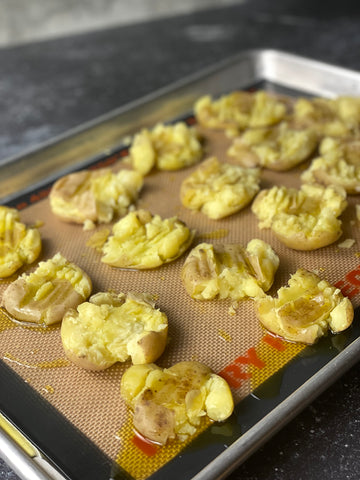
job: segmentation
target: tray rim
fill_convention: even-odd
[[[279,80],[279,72],[274,67],[274,62],[287,62],[287,67],[292,66],[317,70],[320,75],[331,75],[336,79],[346,76],[350,85],[356,84],[360,95],[360,73],[353,70],[284,51],[273,49],[254,49],[245,50],[168,85],[65,132],[47,141],[33,147],[13,157],[6,159],[0,163],[0,174],[11,165],[16,165],[31,156],[54,146],[60,146],[65,142],[86,132],[92,131],[112,119],[123,116],[145,105],[151,105],[179,89],[188,87],[192,84],[242,62],[251,62],[253,70],[252,82],[255,83],[263,80],[272,81],[286,87],[299,88],[300,86],[283,77]],[[229,447],[192,478],[195,480],[223,479],[228,475],[299,413],[359,360],[360,354],[360,338],[358,338],[331,360],[292,394],[258,422]],[[0,453],[19,476],[23,473],[19,469],[19,465],[30,464],[34,480],[59,480],[59,472],[50,473],[51,465],[44,471],[43,466],[28,456],[20,446],[0,427]],[[39,182],[39,186],[63,174],[63,170],[57,170]],[[30,189],[37,189],[38,183],[24,186],[23,190],[14,193],[12,197],[17,197]],[[83,167],[81,162],[71,165],[71,170]],[[315,94],[314,87],[307,90]],[[330,87],[328,93],[336,94]],[[89,163],[95,159],[86,159]],[[46,465],[47,459],[41,459]],[[0,202],[7,201],[8,196]],[[304,90],[303,84],[300,90]]]

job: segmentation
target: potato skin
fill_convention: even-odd
[[[157,332],[153,331],[147,332],[140,338],[136,340],[133,345],[129,346],[129,353],[131,357],[134,364],[143,364],[150,363],[154,361],[160,357],[164,351],[167,343],[168,333],[168,326],[161,331]]]
[[[76,207],[72,203],[72,197],[75,196],[78,188],[89,181],[93,173],[86,171],[81,171],[66,175],[57,180],[50,191],[49,200],[53,213],[64,222],[68,222],[81,224],[87,219],[94,221],[97,221],[97,214],[96,201],[90,189],[83,191],[81,195],[76,196]],[[97,171],[94,175],[100,175],[102,171]]]
[[[167,443],[170,440],[175,438],[175,412],[164,406],[160,405],[153,401],[152,391],[146,390],[137,402],[135,407],[133,420],[135,429],[139,432],[143,432],[146,438],[156,443],[163,445]]]
[[[62,290],[59,294],[63,301],[55,302],[46,308],[42,308],[41,304],[37,305],[35,300],[24,304],[23,300],[28,296],[28,290],[25,278],[19,278],[8,286],[4,295],[3,302],[5,309],[16,319],[25,322],[50,325],[60,322],[69,308],[73,307],[84,301],[84,297],[75,291],[67,281],[58,287]]]
[[[330,245],[339,239],[343,233],[339,222],[338,228],[331,231],[329,230],[320,232],[315,236],[310,237],[306,236],[304,232],[295,232],[289,235],[285,235],[278,232],[279,231],[274,231],[277,238],[285,245],[290,248],[295,250],[306,251],[310,251],[318,249],[328,245]]]

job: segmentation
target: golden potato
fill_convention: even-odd
[[[202,212],[211,219],[219,219],[233,214],[239,211],[250,203],[260,188],[260,169],[250,168],[245,168],[238,166],[220,162],[216,157],[211,157],[205,161],[189,176],[182,182],[180,190],[180,196],[182,204],[189,209]]]
[[[153,215],[149,212],[145,210],[137,210],[129,214],[114,224],[111,235],[102,248],[103,253],[102,262],[112,266],[127,268],[146,269],[155,268],[165,263],[171,262],[183,254],[191,244],[194,238],[195,231],[190,229],[176,217],[162,220],[159,215]]]
[[[298,98],[294,105],[294,111],[292,119],[296,125],[306,126],[310,127],[316,131],[320,137],[327,136],[342,137],[351,134],[353,127],[344,117],[346,117],[346,113],[337,100],[322,98]]]
[[[345,189],[348,194],[360,194],[360,140],[356,139],[338,139],[330,137],[325,137],[321,143],[319,150],[320,155],[312,161],[310,166],[301,176],[301,180],[305,183],[318,183],[326,185],[339,185]]]
[[[268,244],[258,239],[252,239],[245,248],[238,244],[231,244],[225,245],[219,244],[213,245],[206,243],[199,244],[191,251],[182,268],[182,280],[187,292],[192,298],[200,300],[209,300],[217,297],[221,299],[228,298],[239,300],[245,297],[254,297],[263,295],[272,285],[274,277],[279,265],[279,258]]]
[[[347,205],[345,190],[337,186],[324,187],[319,185],[309,185],[305,184],[299,189],[274,186],[270,189],[262,190],[255,199],[252,205],[252,210],[259,220],[259,228],[270,228],[279,239],[287,246],[296,250],[312,250],[320,248],[335,242],[342,235],[341,222],[339,217]]]
[[[163,369],[153,364],[132,366],[124,374],[121,381],[121,394],[127,404],[134,411],[133,420],[135,429],[148,440],[164,445],[170,440],[176,439],[183,441],[195,434],[205,416],[214,421],[224,421],[232,414],[234,406],[232,394],[227,382],[221,377],[215,374],[205,365],[199,362],[186,361],[178,363],[167,369]]]
[[[284,171],[292,168],[309,158],[316,148],[318,141],[318,137],[314,130],[307,128],[298,129],[290,127],[287,123],[283,122],[281,124],[271,127],[251,129],[244,132],[241,136],[234,139],[231,146],[227,151],[228,155],[234,158],[244,167],[254,167],[258,166],[278,171]]]
[[[183,122],[179,122],[173,125],[158,124],[152,130],[144,129],[139,133],[135,135],[134,139],[129,151],[132,167],[143,175],[148,174],[155,167],[161,170],[177,170],[192,165],[200,160],[203,154],[203,148],[198,134],[193,127],[189,127]]]
[[[41,252],[42,245],[40,233],[37,228],[30,228],[21,222],[19,212],[15,209],[4,206],[0,206],[0,278],[9,277],[24,265],[31,264],[37,259]]]
[[[68,310],[63,319],[61,327],[61,337],[64,350],[68,358],[77,365],[83,368],[91,370],[103,370],[118,362],[124,362],[130,358],[134,364],[142,364],[154,362],[160,357],[165,348],[167,340],[168,323],[166,315],[155,308],[155,303],[150,295],[130,293],[126,295],[122,293],[118,294],[107,292],[101,292],[90,297],[89,301],[81,303],[76,309]]]
[[[31,273],[22,275],[8,286],[3,295],[2,302],[4,307],[15,319],[32,323],[50,325],[61,321],[64,315],[69,308],[74,308],[89,297],[91,293],[92,285],[91,281],[87,274],[75,264],[70,262],[58,252],[53,258],[39,263],[37,269]]]
[[[52,212],[61,219],[65,221],[83,224],[90,222],[108,223],[112,221],[115,216],[124,216],[128,211],[130,206],[134,204],[143,185],[143,177],[137,172],[125,169],[121,170],[117,173],[113,173],[109,167],[97,170],[86,170],[73,173],[64,176],[55,182],[50,192],[49,199]]]
[[[198,99],[194,106],[195,115],[199,124],[211,129],[222,129],[226,130],[230,133],[238,132],[250,127],[262,127],[275,124],[284,119],[288,109],[288,102],[284,99],[273,96],[261,90],[254,93],[243,91],[235,91],[214,100],[211,96],[207,95]]]
[[[339,96],[333,100],[334,106],[335,104],[335,109],[339,117],[345,124],[350,131],[355,134],[355,135],[359,133],[360,119],[360,97],[343,96]]]
[[[255,300],[256,313],[260,321],[267,330],[288,340],[308,344],[313,344],[330,329],[333,333],[338,333],[348,328],[352,323],[354,314],[353,307],[349,299],[343,296],[341,291],[313,273],[303,269],[299,269],[291,277],[288,283],[288,287],[279,288],[277,298],[267,296]]]

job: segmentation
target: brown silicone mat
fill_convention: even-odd
[[[81,226],[63,223],[50,212],[49,201],[45,198],[21,210],[21,220],[28,224],[42,223],[40,230],[43,241],[42,261],[51,257],[58,251],[84,269],[93,281],[93,292],[110,290],[148,292],[157,295],[157,306],[168,315],[169,323],[169,344],[158,364],[166,367],[183,360],[197,360],[209,365],[214,371],[225,375],[231,383],[236,402],[243,398],[304,348],[300,345],[283,342],[270,336],[261,327],[255,316],[251,299],[241,302],[235,313],[231,313],[229,301],[196,302],[186,294],[181,281],[180,272],[185,256],[158,269],[146,271],[127,271],[110,267],[100,262],[100,254],[86,244],[95,231],[84,231]],[[28,328],[11,323],[1,311],[0,324],[0,358],[103,451],[106,455],[115,460],[136,479],[146,478],[179,452],[182,445],[174,444],[145,455],[143,449],[134,444],[130,416],[119,394],[120,377],[130,363],[116,365],[103,372],[84,371],[68,362],[63,353],[58,326],[50,328]],[[190,212],[180,204],[179,189],[182,181],[197,166],[175,172],[154,172],[146,177],[138,205],[164,217],[177,216],[197,232],[195,244],[204,241],[216,243],[240,243],[244,245],[253,238],[260,238],[271,244],[280,258],[280,265],[271,294],[287,282],[290,274],[300,267],[315,271],[322,277],[344,289],[350,295],[355,307],[359,304],[357,270],[360,263],[359,224],[355,212],[356,197],[348,197],[349,205],[343,215],[343,235],[336,244],[311,252],[298,252],[289,249],[279,242],[269,230],[259,230],[250,206],[238,213],[222,220],[210,220],[202,214]],[[263,169],[261,187],[266,188],[276,184],[299,186],[299,175],[306,165],[285,173],[275,173]],[[206,137],[207,155],[214,154],[222,161],[230,161],[224,153],[229,141],[223,134],[203,131]],[[347,238],[356,240],[351,248],[341,248],[337,245]],[[0,283],[0,294],[4,289],[15,276]],[[113,168],[122,168],[120,160]]]

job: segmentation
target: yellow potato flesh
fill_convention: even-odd
[[[294,109],[294,121],[299,124],[309,126],[314,129],[321,136],[343,137],[349,135],[352,130],[352,125],[342,117],[339,107],[333,99],[317,98],[310,99],[300,98],[295,102]]]
[[[145,129],[136,135],[130,150],[130,157],[133,167],[143,175],[148,174],[154,166],[161,170],[177,170],[191,165],[199,161],[203,153],[202,146],[195,129],[189,127],[183,122],[179,122],[173,125],[157,124],[154,129],[150,131]]]
[[[260,170],[252,168],[245,168],[238,166],[219,162],[216,157],[211,157],[200,165],[197,170],[184,180],[181,186],[180,196],[183,205],[187,208],[200,211],[210,218],[215,220],[231,215],[245,207],[253,198],[259,190],[260,174]]]
[[[280,100],[270,95],[263,90],[253,93],[242,91],[236,91],[214,100],[211,96],[202,96],[195,104],[194,109],[196,117],[200,124],[213,129],[226,129],[230,131],[234,131],[243,130],[249,127],[261,127],[275,124],[279,122],[284,118],[287,111],[286,105]]]

